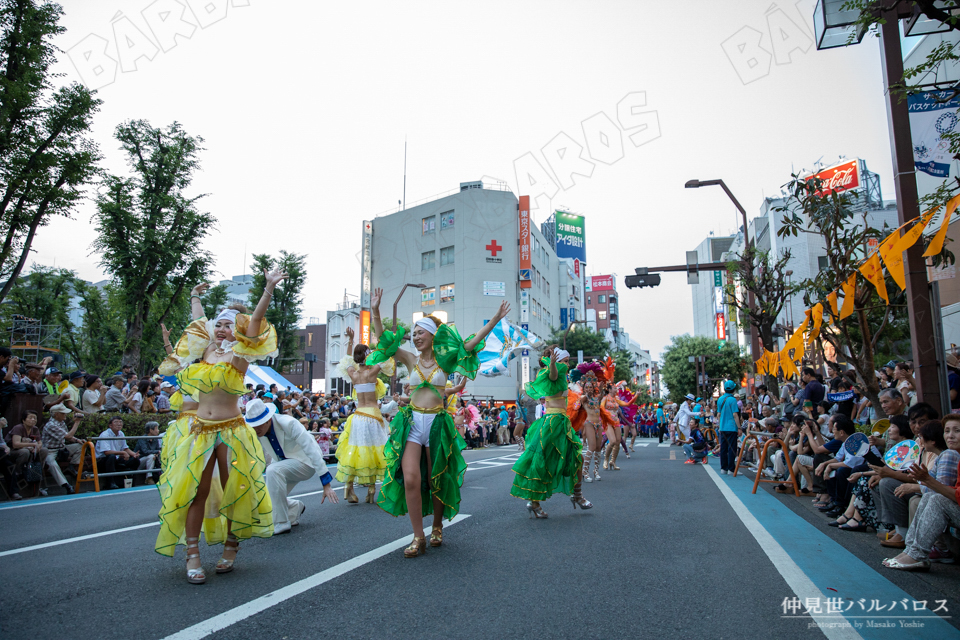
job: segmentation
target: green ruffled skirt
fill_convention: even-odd
[[[420,461],[421,483],[422,515],[426,516],[434,513],[432,497],[438,498],[443,505],[443,517],[449,519],[457,515],[461,499],[461,488],[467,466],[462,454],[466,444],[456,429],[452,418],[445,410],[436,415],[429,434],[429,451],[432,473],[428,474],[426,452],[422,452]],[[381,509],[396,517],[408,514],[401,462],[412,424],[412,408],[403,406],[390,424],[391,433],[385,448],[386,467],[385,474],[377,502]]]
[[[571,496],[577,481],[577,475],[583,463],[581,440],[573,430],[569,418],[564,414],[546,414],[531,426],[525,439],[525,450],[512,469],[516,475],[510,492],[512,496],[526,500],[541,501],[548,499],[555,491]]]

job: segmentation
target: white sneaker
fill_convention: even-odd
[[[724,469],[721,469],[719,473],[722,475],[726,475],[727,473],[728,472]]]
[[[594,482],[590,476],[586,476],[583,478],[583,482],[590,483]]]
[[[763,470],[763,475],[768,478],[775,478],[778,476],[777,475],[773,469],[767,468]]]

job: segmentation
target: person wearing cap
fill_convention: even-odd
[[[51,367],[46,369],[44,380],[47,394],[60,396],[59,385],[62,379],[62,374],[58,369]]]
[[[300,501],[288,497],[298,483],[309,480],[318,475],[323,486],[322,504],[328,498],[333,504],[339,501],[331,485],[333,479],[324,461],[322,449],[300,422],[292,417],[278,413],[273,403],[264,403],[262,399],[255,399],[248,402],[244,418],[247,425],[254,429],[265,454],[270,457],[265,474],[267,487],[273,507],[274,535],[289,533],[292,526],[297,526],[306,506]]]
[[[63,475],[57,462],[57,457],[60,449],[67,448],[67,450],[78,449],[82,446],[83,440],[76,438],[75,435],[79,425],[83,418],[83,414],[74,413],[72,427],[68,428],[65,421],[71,410],[63,403],[51,407],[50,411],[51,417],[44,426],[41,437],[42,444],[47,453],[45,460],[47,466],[53,476],[68,495],[76,492]]]
[[[66,390],[67,397],[63,400],[63,404],[73,412],[83,415],[85,413],[81,408],[81,390],[85,385],[85,375],[80,371],[74,371],[69,374],[68,379],[69,383]]]
[[[28,392],[37,395],[47,395],[47,390],[43,380],[44,367],[43,363],[27,363],[25,366],[25,376],[21,381],[27,388]]]
[[[172,394],[174,389],[173,385],[166,381],[160,382],[160,392],[154,401],[156,412],[161,414],[170,413],[171,411],[170,394]]]
[[[667,432],[668,422],[666,414],[663,407],[664,407],[663,402],[658,402],[656,406],[655,418],[657,427],[659,444],[663,444],[663,439]]]
[[[688,440],[690,435],[690,428],[689,423],[691,418],[699,418],[700,412],[694,410],[694,404],[696,399],[694,395],[689,393],[685,395],[683,402],[680,403],[675,419],[678,431],[683,435],[684,440]]]
[[[737,448],[737,437],[741,422],[738,403],[735,395],[738,385],[734,380],[726,380],[723,385],[724,393],[717,401],[717,413],[719,421],[720,453],[721,475],[727,475],[735,471]]]

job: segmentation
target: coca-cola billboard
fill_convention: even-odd
[[[817,195],[822,195],[855,189],[860,187],[859,161],[855,159],[827,168],[806,178],[807,182],[808,181],[818,178],[822,180],[822,189]]]

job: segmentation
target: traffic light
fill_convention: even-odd
[[[647,268],[635,268],[636,275],[626,276],[624,282],[628,288],[651,287],[658,286],[661,281],[660,274],[648,274]]]

